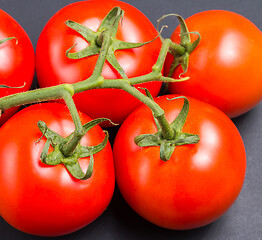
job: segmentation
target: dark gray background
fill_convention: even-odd
[[[75,233],[65,236],[59,238],[62,239],[90,239],[94,240],[99,239],[111,240],[124,239],[159,239],[163,240],[170,239],[181,239],[185,240],[192,239],[196,240],[200,239],[223,240],[257,240],[262,239],[262,172],[261,150],[262,138],[262,105],[261,103],[248,113],[233,120],[242,135],[246,147],[247,159],[247,172],[244,187],[239,197],[235,203],[225,215],[215,222],[203,228],[187,231],[172,231],[159,228],[147,222],[132,211],[122,198],[117,188],[111,203],[105,213],[94,222],[85,228]],[[209,9],[221,9],[230,10],[239,13],[253,21],[261,30],[262,26],[262,0],[220,0],[218,1],[202,0],[127,0],[125,2],[132,4],[144,13],[155,25],[158,18],[163,15],[169,13],[177,13],[181,15],[185,18],[197,12]],[[4,10],[16,19],[24,28],[33,42],[35,48],[38,37],[42,29],[50,17],[59,9],[68,4],[77,1],[69,0],[0,0],[0,8]],[[11,227],[0,216],[0,239],[44,239],[25,234]],[[175,19],[170,19],[164,23],[169,25],[169,29],[165,29],[165,35],[169,37],[172,30],[177,24]],[[110,134],[114,136],[114,131]]]

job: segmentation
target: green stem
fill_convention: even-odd
[[[123,83],[121,88],[130,94],[135,97],[143,103],[147,105],[152,111],[154,116],[158,121],[160,125],[164,139],[170,140],[174,138],[175,133],[168,122],[167,121],[164,114],[165,114],[164,110],[154,101],[145,95],[135,88],[127,84]]]
[[[51,87],[32,90],[7,96],[0,99],[0,110],[3,111],[9,108],[33,103],[46,101],[63,98],[63,94],[60,93],[65,89],[73,94],[96,88],[114,88],[114,83],[120,81],[128,81],[122,79],[109,80],[105,80],[101,75],[104,64],[106,60],[107,53],[110,46],[110,34],[107,30],[101,33],[103,37],[103,42],[99,56],[94,70],[92,76],[87,79],[83,81],[72,84],[63,84]],[[128,79],[129,84],[131,85],[153,81],[160,81],[173,82],[175,79],[162,76],[161,72],[168,49],[171,43],[172,43],[170,39],[166,39],[163,44],[157,61],[153,68],[152,72],[148,74],[141,76]],[[183,81],[188,79],[184,78],[175,81]]]
[[[172,42],[171,47],[169,50],[175,54],[179,55],[180,56],[184,55],[186,51],[186,48],[183,46],[182,46],[179,44]]]
[[[169,140],[174,138],[175,133],[172,129],[170,125],[167,121],[164,115],[165,114],[163,109],[154,101],[142,93],[137,89],[129,84],[129,82],[124,80],[121,81],[117,80],[113,80],[109,81],[105,81],[102,85],[103,88],[112,88],[121,89],[127,92],[149,107],[152,111],[154,116],[158,121],[160,125],[162,132],[163,135],[165,139]]]
[[[166,56],[168,52],[169,48],[172,43],[171,39],[165,39],[162,45],[157,61],[153,67],[152,69],[154,73],[156,71],[161,73],[161,71],[162,71]]]
[[[73,121],[75,125],[75,130],[70,139],[64,144],[62,146],[61,150],[65,157],[67,157],[71,156],[74,152],[77,146],[85,134],[85,132],[82,125],[77,109],[70,93],[66,91],[63,97],[69,110],[72,117]]]
[[[100,53],[96,63],[95,68],[91,76],[87,79],[83,81],[73,84],[74,89],[75,93],[81,92],[86,90],[95,88],[102,84],[104,82],[104,78],[101,76],[103,67],[106,60],[107,55],[109,47],[110,47],[111,39],[111,35],[109,31],[103,31],[99,37],[103,39]]]
[[[72,96],[74,94],[74,90],[71,84],[62,84],[60,85],[59,85],[47,88],[37,89],[29,91],[6,96],[1,98],[0,101],[0,110],[3,111],[10,108],[23,105],[40,102],[53,100],[58,99],[63,99],[64,97],[65,92],[69,92]]]
[[[101,75],[104,64],[106,60],[107,53],[110,46],[110,34],[107,30],[100,34],[103,38],[103,42],[99,56],[92,76],[86,80],[71,85],[69,84],[65,84],[47,88],[40,89],[8,96],[1,99],[0,102],[0,109],[3,110],[13,107],[31,103],[64,98],[72,115],[76,128],[76,133],[65,146],[62,151],[66,156],[70,155],[77,144],[76,143],[80,141],[82,136],[82,128],[80,120],[70,95],[90,89],[97,88],[114,88],[121,89],[132,95],[152,109],[153,114],[157,118],[162,129],[163,134],[166,139],[172,139],[175,134],[164,116],[164,111],[152,100],[133,87],[131,85],[154,80],[159,80],[174,81],[171,78],[163,77],[161,73],[167,52],[172,41],[169,38],[164,41],[156,63],[152,68],[152,72],[143,76],[126,79],[105,80]]]
[[[165,39],[162,45],[158,58],[156,62],[152,68],[152,72],[148,74],[137,77],[132,78],[128,79],[130,84],[131,85],[152,81],[158,81],[156,80],[162,81],[164,80],[170,82],[170,81],[173,82],[174,80],[173,78],[163,77],[162,73],[160,72],[162,71],[166,56],[168,52],[169,48],[172,43],[173,42],[169,39]]]

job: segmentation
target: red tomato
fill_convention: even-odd
[[[63,165],[51,166],[41,163],[40,156],[46,140],[43,138],[37,142],[42,135],[37,125],[38,120],[42,120],[54,131],[63,136],[67,136],[74,130],[74,126],[67,108],[63,104],[53,103],[46,103],[34,105],[20,111],[4,124],[0,130],[1,145],[0,150],[0,208],[1,216],[11,225],[20,230],[31,234],[45,236],[54,236],[66,234],[77,230],[85,226],[102,214],[110,202],[114,189],[115,183],[114,166],[110,144],[108,143],[104,149],[94,155],[94,170],[91,178],[84,180],[78,180],[71,176]],[[99,126],[95,126],[85,135],[82,141],[82,145],[89,146],[96,145],[102,142],[105,136],[102,130]],[[84,171],[86,170],[90,158],[86,158],[79,161]],[[91,120],[88,116],[80,113],[81,120],[85,123]]]
[[[169,92],[192,96],[212,104],[219,108],[232,118],[240,115],[248,111],[256,105],[262,98],[262,83],[261,79],[262,73],[262,68],[260,67],[261,57],[262,33],[252,22],[240,15],[231,12],[219,10],[210,10],[193,15],[186,20],[189,31],[196,31],[200,33],[201,37],[200,45],[190,54],[189,61],[189,67],[186,76],[190,77],[189,81],[169,84]],[[179,28],[174,31],[171,38],[174,42],[179,42]],[[168,74],[168,69],[173,57],[168,56],[166,63],[165,74]],[[177,78],[182,71],[181,67],[178,67],[172,76]],[[193,41],[197,36],[193,34],[191,36]]]
[[[77,44],[70,52],[79,51],[87,46],[87,42],[78,33],[66,26],[65,21],[72,20],[96,31],[103,19],[112,8],[117,6],[125,11],[124,18],[119,26],[116,38],[123,41],[132,42],[145,42],[154,39],[158,33],[150,21],[136,8],[124,2],[113,0],[93,0],[89,1],[82,1],[71,4],[58,11],[49,21],[44,28],[38,40],[36,51],[36,68],[39,85],[43,87],[55,85],[62,83],[75,83],[86,79],[91,76],[97,60],[98,55],[78,60],[69,59],[65,54],[67,49]],[[102,117],[110,118],[114,123],[121,123],[127,115],[141,103],[136,99],[124,91],[116,89],[104,89],[102,90],[93,90],[76,94],[74,98],[77,108],[93,118]],[[142,75],[152,71],[152,67],[156,62],[161,46],[161,41],[157,39],[151,43],[137,49],[119,50],[115,52],[116,58],[129,78]],[[121,78],[119,74],[106,62],[102,74],[104,78],[109,79]],[[139,85],[139,86],[148,88],[153,96],[157,96],[161,86],[160,82],[153,82]]]
[[[210,223],[220,217],[235,201],[241,190],[245,176],[246,162],[244,145],[238,130],[229,118],[222,112],[213,106],[189,97],[190,108],[183,132],[198,134],[201,140],[196,144],[177,146],[169,161],[160,161],[160,147],[139,147],[134,142],[135,137],[142,134],[156,134],[156,126],[150,109],[143,105],[129,115],[120,128],[114,143],[114,154],[116,178],[120,191],[127,202],[137,213],[149,221],[159,226],[170,229],[182,230],[200,227]],[[175,119],[182,107],[183,99],[168,101],[164,95],[155,100],[165,111],[167,119],[170,123]],[[169,95],[169,99],[175,95]]]
[[[11,37],[15,37],[17,39],[13,39],[0,44],[0,85],[4,85],[12,87],[22,87],[20,88],[0,88],[0,97],[2,97],[19,92],[26,91],[30,88],[33,80],[35,68],[34,50],[31,42],[27,34],[24,30],[12,17],[2,10],[0,8],[0,40]],[[12,108],[5,111],[2,115],[0,119],[0,125],[1,125],[16,112],[18,108]]]

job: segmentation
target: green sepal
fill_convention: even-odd
[[[112,45],[109,49],[109,50],[107,54],[106,60],[107,58],[107,60],[116,71],[120,74],[123,79],[127,79],[128,78],[124,70],[118,62],[114,54],[114,49],[113,51]]]
[[[187,72],[189,63],[189,53],[186,52],[180,59],[181,60],[180,63],[181,66],[183,71],[180,75],[179,73],[179,77],[180,77]]]
[[[183,96],[182,96],[170,99],[167,99],[171,101],[173,100],[182,99],[180,98],[184,99],[184,103],[182,108],[178,115],[175,119],[171,124],[172,129],[173,129],[177,132],[181,132],[184,125],[186,121],[187,116],[189,111],[189,102],[187,98]]]
[[[74,177],[77,179],[82,180],[86,180],[90,178],[92,176],[94,163],[94,158],[92,152],[90,152],[90,160],[86,173],[83,172],[78,161],[74,162],[73,164],[67,163],[64,164],[67,169],[72,175]]]
[[[119,124],[117,124],[113,123],[110,119],[106,118],[98,118],[93,120],[92,120],[89,122],[83,125],[83,129],[84,129],[86,133],[88,131],[95,126],[104,122],[109,121],[110,123],[111,124],[115,126]]]
[[[78,52],[72,53],[70,53],[70,50],[74,48],[76,45],[76,44],[68,49],[66,52],[66,56],[71,59],[79,59],[95,55],[99,54],[100,52],[101,47],[97,45],[96,40],[98,37],[98,33],[97,33],[86,27],[82,25],[71,20],[67,20],[65,23],[66,25],[77,32],[82,35],[82,36],[89,44],[87,47],[82,50]]]
[[[149,41],[148,42],[136,43],[121,41],[116,38],[119,23],[124,16],[124,12],[120,7],[116,7],[111,10],[103,20],[98,28],[97,33],[88,28],[82,25],[71,20],[67,20],[65,24],[72,29],[78,32],[89,44],[86,48],[78,52],[72,53],[69,51],[76,46],[75,45],[69,48],[66,52],[66,56],[71,59],[79,59],[99,54],[100,52],[103,40],[101,37],[104,31],[109,31],[111,36],[111,45],[108,50],[106,58],[112,67],[120,74],[122,78],[127,79],[126,74],[124,70],[118,62],[115,56],[115,51],[120,50],[137,48],[149,43],[155,40],[158,36],[156,38]]]
[[[122,18],[123,20],[124,15],[124,11],[119,7],[114,7],[105,17],[102,21],[99,27],[97,32],[101,32],[105,30],[111,30],[112,37],[115,37],[117,33],[119,23]]]
[[[99,144],[94,146],[84,147],[86,146],[80,146],[79,154],[79,158],[83,158],[88,157],[101,151],[106,145],[109,139],[109,135],[107,131],[104,131],[105,135],[105,137],[103,141]]]
[[[155,146],[159,146],[161,143],[161,141],[159,137],[153,134],[143,134],[135,137],[135,142],[138,146],[143,147]]]
[[[66,51],[66,56],[71,59],[79,59],[84,58],[88,56],[91,56],[96,55],[100,53],[100,48],[95,45],[91,44],[93,45],[90,45],[86,48],[85,48],[82,50],[78,52],[72,53],[70,53],[70,50],[74,48],[76,45],[73,46]]]
[[[21,86],[13,87],[6,85],[0,85],[0,88],[6,88],[15,89],[19,89],[25,87],[26,83],[24,81],[24,85]]]
[[[190,53],[188,54],[192,53],[199,44],[201,40],[201,36],[200,33],[195,31],[196,32],[191,32],[187,33],[192,35],[193,34],[194,34],[198,36],[198,37],[195,41],[191,43],[191,41],[187,46],[187,53]]]
[[[97,36],[96,37],[96,32],[95,32],[92,30],[76,22],[71,20],[67,20],[65,23],[67,26],[76,31],[81,35],[82,35],[82,37],[89,40],[90,41],[95,41]]]
[[[42,121],[38,121],[37,126],[38,124],[38,127],[42,133],[46,138],[46,139],[50,141],[50,143],[53,147],[59,143],[61,143],[64,139],[63,137],[58,134],[47,127],[46,123]]]
[[[40,158],[42,162],[48,165],[55,165],[62,164],[65,166],[72,176],[78,179],[85,180],[92,176],[94,161],[94,155],[102,150],[106,146],[108,142],[109,136],[108,132],[105,131],[105,136],[103,140],[100,144],[93,146],[83,146],[79,143],[71,156],[66,156],[64,155],[61,149],[73,136],[74,132],[65,138],[61,136],[47,127],[47,126],[43,121],[39,121],[38,126],[43,135],[41,138],[44,137],[47,139],[41,154]],[[112,123],[109,119],[105,118],[98,118],[100,119],[95,119],[83,125],[83,128],[86,134],[91,128],[105,121],[109,121]],[[84,173],[79,164],[78,160],[81,158],[85,158],[90,157],[89,165],[86,173]],[[48,154],[50,146],[54,149]]]
[[[171,143],[170,141],[164,139],[164,140],[161,141],[160,150],[160,159],[164,161],[168,161],[171,157],[175,149],[176,145]]]
[[[15,39],[16,39],[16,44],[18,44],[18,41],[16,37],[7,37],[9,38],[2,39],[0,40],[0,44],[2,44],[10,40]]]
[[[197,134],[183,133],[178,132],[176,138],[172,143],[176,145],[177,146],[192,144],[194,144],[198,143],[200,139],[198,135]]]
[[[179,22],[180,28],[181,29],[180,32],[180,37],[181,35],[180,41],[180,45],[184,46],[191,42],[190,34],[188,34],[189,32],[186,24],[185,21],[182,16],[181,16],[177,14],[174,16],[176,16]]]
[[[50,165],[54,166],[62,163],[63,155],[60,150],[59,147],[59,145],[54,146],[54,150],[49,154],[47,154],[48,150],[50,146],[51,142],[50,140],[47,140],[43,150],[40,156],[42,162],[48,165]],[[48,149],[47,147],[48,145]]]

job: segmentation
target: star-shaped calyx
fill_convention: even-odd
[[[201,38],[200,34],[199,33],[195,31],[193,32],[189,32],[185,20],[180,15],[176,14],[167,14],[162,17],[158,20],[158,24],[157,27],[158,28],[160,23],[166,18],[170,16],[174,16],[178,19],[180,27],[180,42],[179,44],[172,42],[172,43],[169,48],[169,52],[173,55],[174,59],[169,70],[169,72],[168,76],[170,77],[174,74],[173,73],[177,66],[181,65],[183,71],[184,72],[179,75],[185,74],[187,71],[189,63],[189,57],[192,52],[193,52],[200,42]],[[190,35],[193,34],[197,35],[197,39],[191,43],[191,39]],[[160,36],[161,39],[164,40],[163,37]]]
[[[119,23],[124,15],[124,11],[118,7],[114,7],[103,20],[100,25],[96,32],[80,24],[70,20],[66,21],[66,25],[72,29],[78,32],[89,44],[86,48],[80,51],[75,53],[71,53],[70,51],[74,46],[68,49],[66,53],[67,57],[73,59],[79,59],[94,55],[96,55],[100,53],[101,48],[103,40],[103,31],[109,31],[111,38],[111,43],[107,53],[106,59],[111,65],[122,77],[122,78],[127,79],[124,69],[120,65],[117,60],[114,53],[117,50],[129,49],[134,48],[140,47],[144,45],[153,41],[154,39],[148,42],[140,43],[125,42],[117,39],[116,38]]]
[[[173,99],[167,99],[171,101],[180,98],[184,98],[184,103],[182,109],[178,115],[170,125],[171,128],[174,133],[172,139],[165,139],[162,129],[158,120],[154,116],[155,123],[158,131],[154,134],[143,134],[135,137],[135,142],[138,146],[143,147],[157,146],[160,147],[160,160],[166,161],[170,159],[176,147],[179,146],[198,143],[200,139],[198,135],[189,133],[182,132],[183,127],[186,121],[189,109],[189,100],[185,97],[181,96]],[[145,88],[147,96],[153,99],[149,91]]]
[[[83,146],[79,143],[72,154],[69,156],[65,156],[62,150],[64,145],[70,141],[73,136],[74,132],[67,137],[63,137],[58,134],[47,127],[47,125],[42,121],[38,121],[38,127],[46,139],[46,142],[40,157],[42,162],[49,165],[54,165],[63,164],[71,174],[74,177],[81,180],[86,180],[92,176],[94,161],[94,154],[102,150],[106,146],[109,137],[108,132],[105,131],[105,137],[103,141],[99,144],[94,146],[87,147]],[[105,118],[100,118],[91,121],[82,126],[86,134],[89,130],[96,125],[109,120]],[[84,173],[79,164],[78,160],[81,158],[85,158],[90,156],[90,161],[86,173]],[[48,154],[49,149],[51,144],[52,148],[53,146],[53,150]]]

